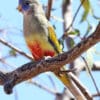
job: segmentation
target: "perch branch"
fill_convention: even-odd
[[[78,57],[84,52],[91,47],[100,41],[100,23],[99,23],[96,29],[96,31],[87,38],[81,42],[79,43],[74,47],[67,52],[62,53],[55,57],[47,59],[48,60],[44,60],[33,62],[28,63],[24,65],[23,65],[15,70],[11,72],[4,74],[1,72],[0,73],[0,84],[3,85],[4,85],[4,89],[6,93],[10,94],[12,92],[12,88],[19,83],[20,83],[31,78],[36,76],[40,74],[41,73],[48,71],[56,72],[59,68],[64,65],[70,63]]]

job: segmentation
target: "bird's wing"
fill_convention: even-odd
[[[57,53],[61,53],[62,52],[62,48],[58,41],[56,34],[53,27],[49,26],[48,29],[48,34],[49,32],[48,37],[48,39],[51,44],[54,48]]]

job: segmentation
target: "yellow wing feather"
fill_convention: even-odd
[[[59,43],[55,32],[53,28],[54,27],[48,27],[49,37],[50,39],[53,43],[59,53],[63,52],[62,51],[62,49]]]

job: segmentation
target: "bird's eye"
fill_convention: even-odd
[[[31,2],[27,0],[27,2],[26,0],[24,4],[26,5],[29,5]]]
[[[24,0],[22,7],[24,11],[25,9],[25,11],[29,10],[31,2],[30,0]]]

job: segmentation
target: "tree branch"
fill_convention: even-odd
[[[91,100],[91,94],[89,92],[84,86],[77,78],[76,76],[71,73],[68,74],[72,77],[71,78],[76,84],[80,90],[81,91],[83,92],[81,93],[85,94],[83,95],[89,99],[87,100]]]
[[[94,62],[92,70],[95,71],[100,71],[100,61],[96,61],[98,62]],[[84,71],[85,69],[86,64],[83,69]]]
[[[32,60],[34,59],[29,55],[25,53],[11,44],[7,42],[3,39],[0,38],[0,42],[5,45],[14,50],[20,54]]]
[[[48,4],[46,14],[47,19],[50,20],[51,12],[53,0],[48,0]]]
[[[100,22],[97,27],[95,32],[88,37],[88,38],[84,40],[80,43],[79,43],[73,48],[67,52],[62,53],[55,57],[47,59],[48,60],[44,60],[33,62],[28,63],[24,65],[23,65],[15,70],[11,72],[4,74],[1,72],[0,73],[0,84],[3,85],[4,85],[4,89],[7,94],[8,92],[8,94],[12,92],[12,88],[17,84],[29,79],[36,76],[36,75],[40,75],[38,74],[48,71],[56,72],[59,68],[64,65],[70,63],[78,57],[84,52],[92,46],[99,42],[100,40]]]

